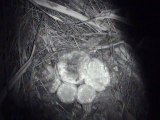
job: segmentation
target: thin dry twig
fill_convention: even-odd
[[[118,45],[126,43],[123,41],[118,41],[120,42],[109,44],[110,45],[100,46],[96,46],[93,51],[101,50],[104,49],[108,49],[112,47],[118,46]]]

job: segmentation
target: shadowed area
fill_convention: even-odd
[[[5,60],[4,64],[5,72],[3,71],[5,75],[2,86],[8,84],[8,82],[23,65],[31,58],[32,61],[29,67],[25,66],[26,70],[18,72],[22,75],[11,90],[3,103],[2,108],[5,110],[2,112],[4,118],[9,120],[30,119],[34,119],[45,120],[53,118],[58,119],[90,119],[95,120],[100,119],[111,119],[115,120],[126,119],[146,119],[145,117],[147,113],[146,100],[145,94],[146,96],[144,85],[140,75],[140,67],[136,63],[137,59],[129,45],[122,41],[128,41],[132,43],[133,41],[126,37],[116,27],[118,27],[113,23],[118,21],[111,20],[108,18],[104,20],[94,20],[104,8],[115,10],[113,6],[106,7],[107,3],[103,4],[100,2],[95,2],[90,0],[84,4],[84,3],[77,4],[76,0],[72,2],[65,2],[60,0],[56,3],[62,5],[90,18],[90,20],[82,21],[81,17],[72,18],[71,16],[66,16],[66,13],[62,14],[56,11],[53,11],[43,6],[39,7],[27,1],[22,2],[14,1],[8,4],[8,14],[13,9],[16,22],[12,21],[6,24],[8,28],[5,27],[7,34],[4,38],[8,39],[7,43],[4,50],[3,57]],[[45,66],[49,65],[48,64],[54,68],[59,61],[59,57],[74,50],[83,50],[93,58],[98,58],[106,64],[111,75],[111,83],[105,90],[105,91],[98,94],[92,105],[90,104],[83,105],[76,103],[67,105],[61,102],[55,93],[55,92],[49,93],[55,77],[52,72],[52,71],[56,70]],[[34,79],[35,71],[36,69],[39,73],[36,74],[42,77]],[[101,31],[102,25],[110,29],[107,31]],[[36,44],[36,50],[33,49],[33,44]],[[106,15],[106,11],[101,15]],[[136,47],[136,51],[141,50]],[[53,8],[57,6],[52,4]],[[92,21],[89,25],[88,21]],[[32,57],[31,53],[35,53]],[[138,54],[142,55],[142,52]],[[14,77],[18,79],[18,76]],[[55,88],[59,85],[55,85]],[[56,89],[52,91],[58,90]]]

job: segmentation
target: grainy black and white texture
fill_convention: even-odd
[[[9,117],[4,115],[4,119],[11,120],[31,119],[38,120],[97,120],[146,120],[148,112],[148,101],[146,96],[145,87],[141,75],[141,69],[131,46],[126,43],[127,39],[121,30],[117,29],[117,24],[126,24],[125,20],[120,17],[113,18],[111,17],[103,19],[104,15],[109,15],[113,13],[118,15],[117,10],[109,1],[105,2],[101,0],[68,0],[61,0],[53,1],[29,0],[21,1],[15,0],[13,4],[17,7],[15,12],[18,14],[15,35],[12,41],[11,46],[8,52],[9,56],[7,60],[8,66],[6,70],[10,75],[5,83],[9,86],[8,94],[3,102],[2,108],[4,108],[4,113],[9,113]],[[110,81],[103,91],[97,92],[94,100],[90,103],[82,104],[75,100],[73,103],[63,103],[58,97],[56,92],[59,86],[64,80],[55,85],[53,90],[53,84],[59,75],[57,69],[57,65],[64,55],[71,53],[74,51],[82,51],[90,57],[98,59],[106,65],[110,75]],[[60,12],[56,9],[60,4],[66,8],[65,11],[75,11],[88,18],[86,21],[83,17],[70,15],[73,12],[66,13]],[[71,73],[76,73],[77,66],[76,65],[79,58],[74,57],[75,59],[71,60],[69,64],[74,67],[70,69]],[[39,2],[46,3],[57,10],[50,9],[49,7],[36,4]],[[23,67],[24,67],[14,79],[11,78]],[[11,103],[10,107],[6,109],[4,105]],[[13,86],[11,81],[17,79]],[[15,61],[14,66],[11,60]],[[14,72],[11,74],[8,72],[10,71]],[[37,3],[33,1],[38,1]]]

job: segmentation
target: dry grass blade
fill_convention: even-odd
[[[58,4],[47,0],[46,1],[36,0],[30,0],[30,1],[35,3],[46,8],[54,10],[64,14],[70,16],[79,20],[83,22],[83,21],[87,21],[86,23],[100,30],[102,30],[106,31],[108,29],[104,27],[101,27],[99,24],[92,21],[86,16],[83,15],[73,10]]]
[[[9,90],[13,89],[12,88],[19,79],[31,64],[32,60],[36,47],[34,44],[33,48],[32,53],[29,59],[18,71],[14,76],[9,82],[8,86],[4,87],[4,88],[1,93],[0,96],[1,94],[0,104],[1,106],[1,104],[5,98],[9,91]]]
[[[28,0],[39,9],[48,16],[55,20],[62,22],[64,21],[62,20],[56,16],[52,15],[44,10],[34,2],[32,0]]]
[[[8,86],[9,90],[12,89],[12,88],[17,81],[27,69],[30,65],[31,65],[33,56],[35,52],[36,46],[37,45],[34,45],[32,51],[31,55],[28,61],[22,66],[11,80],[10,80],[8,85],[10,86]]]
[[[0,106],[1,104],[7,95],[9,91],[10,91],[20,78],[26,71],[31,64],[32,62],[33,56],[35,52],[36,48],[35,42],[38,37],[40,28],[42,21],[43,15],[40,21],[40,23],[37,29],[37,32],[35,37],[33,46],[31,54],[28,60],[17,72],[11,79],[8,83],[6,87],[4,87],[4,88],[0,94],[2,96],[0,100]]]
[[[129,22],[124,19],[124,18],[112,13],[107,13],[109,12],[106,13],[101,16],[101,15],[96,17],[95,19],[98,20],[111,19],[113,19],[121,22],[127,24],[129,24]]]
[[[122,44],[126,43],[123,41],[119,41],[119,42],[107,45],[103,46],[96,46],[95,48],[96,50],[103,49],[107,49],[111,47],[117,46],[121,44]]]

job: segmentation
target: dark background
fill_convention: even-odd
[[[150,107],[149,116],[149,120],[160,119],[159,110],[160,112],[160,92],[159,94],[160,86],[160,35],[160,4],[158,1],[154,0],[109,0],[111,1],[119,8],[121,9],[121,15],[127,18],[133,25],[126,28],[124,28],[125,33],[128,37],[129,41],[133,47],[140,61],[140,63],[143,69],[143,74],[145,77],[144,81],[146,85],[147,94],[149,99]],[[3,81],[9,77],[4,73],[6,73],[4,68],[5,62],[4,62],[6,55],[7,57],[5,49],[10,45],[9,36],[12,36],[16,30],[15,25],[16,19],[15,14],[11,13],[16,9],[12,3],[12,0],[0,0],[0,75],[1,83],[0,87],[4,85]]]
[[[160,0],[159,2],[155,0],[113,0],[114,4],[118,7],[122,8],[124,10],[120,13],[129,19],[129,21],[134,25],[125,30],[127,32],[126,33],[130,34],[128,39],[130,39],[130,42],[136,52],[137,55],[140,60],[140,65],[142,66],[143,70],[143,74],[145,77],[144,82],[145,82],[149,100],[150,106],[149,116],[149,120],[160,119],[160,114],[159,116],[160,108],[160,69],[159,71],[160,65],[160,15]],[[133,39],[131,38],[130,37],[133,37]]]

